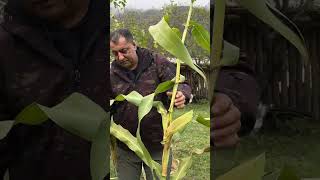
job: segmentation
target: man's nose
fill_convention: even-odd
[[[120,52],[118,52],[118,60],[120,60],[121,61],[125,59],[125,56]]]

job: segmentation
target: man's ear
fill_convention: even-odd
[[[137,47],[135,42],[132,43],[134,47],[134,50],[137,50]]]

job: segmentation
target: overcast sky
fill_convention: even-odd
[[[158,9],[162,8],[165,4],[170,4],[170,0],[127,0],[127,3],[126,8],[143,9],[143,10],[155,8]],[[203,7],[209,4],[210,0],[196,0],[195,4],[193,5]],[[174,3],[176,3],[179,5],[190,5],[190,1],[192,0],[174,0]]]

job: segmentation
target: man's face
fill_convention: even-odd
[[[133,43],[127,42],[125,38],[124,37],[120,37],[117,43],[110,41],[110,46],[112,53],[115,57],[116,62],[121,66],[125,68],[130,70],[134,70],[137,66],[138,62],[138,57],[136,51],[136,47]]]
[[[73,0],[23,0],[23,7],[26,11],[27,13],[39,18],[42,19],[50,21],[58,21],[62,19],[70,10],[72,11],[71,5]]]

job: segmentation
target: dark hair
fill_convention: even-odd
[[[131,33],[128,29],[120,29],[113,31],[110,35],[110,41],[114,43],[117,43],[119,41],[120,37],[124,37],[125,38],[127,42],[134,43],[134,41],[133,37]]]

